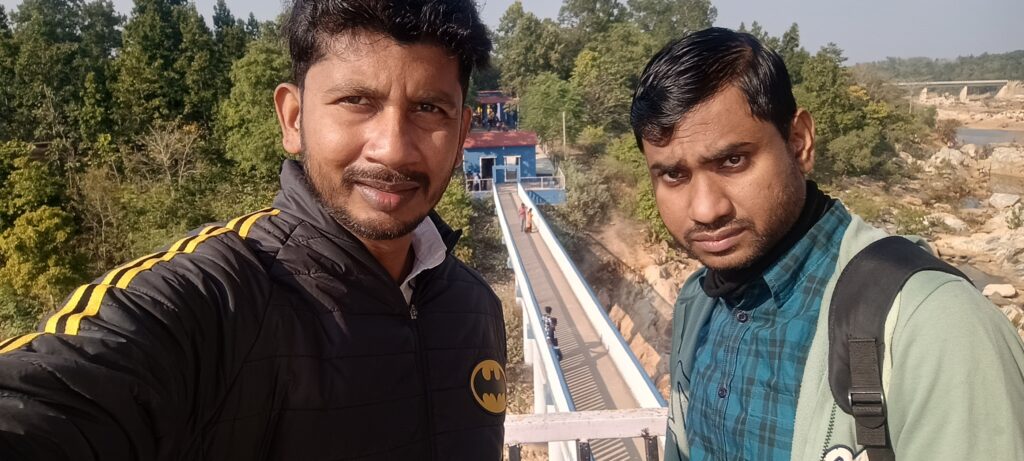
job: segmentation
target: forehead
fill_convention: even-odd
[[[722,147],[739,143],[751,143],[761,145],[773,141],[772,136],[779,136],[777,131],[771,123],[755,118],[752,113],[745,94],[736,86],[727,86],[711,98],[697,106],[683,117],[676,125],[670,138],[666,144],[658,146],[643,140],[645,150],[648,156],[683,155],[702,155],[713,152]]]
[[[324,54],[317,62],[312,65],[306,79],[306,84],[312,83],[309,78],[334,80],[343,79],[357,79],[382,82],[395,76],[412,77],[422,83],[438,87],[454,86],[459,87],[459,60],[443,47],[432,42],[399,43],[392,38],[379,33],[362,31],[351,31],[335,35],[322,43]]]

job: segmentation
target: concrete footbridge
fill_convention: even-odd
[[[912,89],[920,88],[921,92],[919,97],[921,101],[925,101],[929,95],[929,89],[952,88],[960,88],[959,96],[960,102],[967,102],[969,95],[970,89],[994,91],[997,99],[1009,99],[1019,95],[1024,95],[1024,82],[1009,80],[960,80],[958,81],[934,81],[904,82],[896,83],[895,86],[906,87]]]
[[[522,310],[524,359],[533,368],[534,396],[534,415],[509,415],[506,424],[506,442],[512,460],[519,460],[521,444],[547,443],[549,460],[658,460],[666,424],[666,404],[566,252],[536,205],[565,192],[560,186],[522,179],[516,182],[496,185],[490,190],[515,276],[517,300]],[[521,203],[533,211],[533,232],[522,232],[519,211]],[[551,307],[551,316],[556,319],[553,336],[558,342],[552,341],[543,316],[545,307]]]

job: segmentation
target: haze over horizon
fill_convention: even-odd
[[[808,0],[773,0],[769,2],[744,0],[711,0],[718,11],[716,26],[736,28],[742,23],[749,25],[756,20],[772,36],[781,35],[794,21],[800,26],[802,45],[812,53],[831,41],[843,49],[849,64],[882,60],[888,57],[922,57],[946,59],[986,53],[1001,53],[1024,49],[1024,28],[1020,25],[1024,14],[1024,0],[979,0],[972,2],[953,0],[909,0],[897,2],[878,0],[827,2]],[[251,11],[260,20],[272,19],[282,11],[282,0],[226,0],[235,17],[246,18]],[[514,0],[478,0],[484,21],[493,29],[497,27],[501,17]],[[522,0],[525,9],[543,18],[557,18],[561,3],[548,0]],[[200,0],[195,2],[200,12],[209,22],[215,0]],[[116,9],[126,15],[130,14],[133,0],[113,0]],[[0,0],[9,11],[16,9],[21,0]]]

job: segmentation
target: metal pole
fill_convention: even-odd
[[[643,438],[645,443],[646,453],[646,461],[659,461],[659,450],[658,441],[657,437],[650,435],[649,431],[645,429],[642,433]]]
[[[565,111],[562,111],[562,125],[563,145],[563,149],[565,148],[567,143],[566,126]]]

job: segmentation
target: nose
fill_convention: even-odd
[[[696,174],[689,185],[690,192],[689,209],[689,218],[696,223],[713,226],[729,218],[734,212],[733,205],[724,186],[712,178]]]
[[[363,148],[364,159],[371,163],[379,164],[394,170],[400,170],[418,161],[420,153],[414,140],[414,132],[415,128],[408,120],[406,111],[392,107],[386,107],[378,113],[366,127],[367,131],[366,135],[367,141]]]

